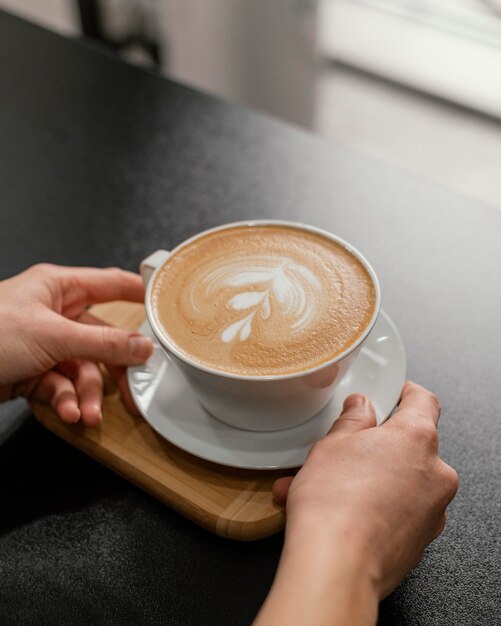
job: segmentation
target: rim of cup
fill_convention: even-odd
[[[284,220],[264,219],[245,220],[228,223],[205,230],[183,241],[169,252],[169,258],[155,269],[148,283],[145,300],[147,318],[155,336],[165,350],[181,361],[194,368],[219,377],[245,381],[262,381],[285,380],[303,377],[319,371],[342,360],[362,344],[373,328],[380,312],[381,304],[381,297],[379,281],[375,272],[368,260],[355,248],[343,239],[321,228],[298,222]],[[156,277],[172,255],[198,239],[215,232],[245,226],[282,226],[315,233],[339,244],[360,261],[371,277],[376,293],[376,298],[372,317],[362,333],[350,346],[336,356],[313,367],[286,374],[243,375],[209,367],[191,358],[183,353],[172,344],[157,323],[151,307],[151,291]]]

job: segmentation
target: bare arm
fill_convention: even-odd
[[[326,437],[314,446],[305,464],[296,477],[281,479],[274,484],[275,500],[286,503],[287,522],[284,549],[272,589],[255,622],[255,626],[309,626],[372,626],[377,622],[378,602],[390,593],[410,570],[418,563],[426,546],[439,535],[445,525],[445,509],[456,493],[458,480],[456,472],[442,461],[438,454],[437,424],[440,411],[438,400],[434,395],[414,383],[405,383],[398,412],[382,426],[377,428],[373,409],[366,397],[355,395],[347,399],[342,414]]]

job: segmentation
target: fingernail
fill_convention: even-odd
[[[151,353],[153,349],[153,345],[150,339],[141,335],[132,335],[129,340],[129,347],[131,355],[135,357],[140,358],[146,359]]]
[[[81,412],[79,408],[75,406],[76,410],[74,413],[75,416],[71,419],[71,422],[74,423],[78,422],[80,420],[81,416]]]
[[[367,399],[364,395],[358,394],[352,394],[345,399],[344,405],[344,409],[363,408],[367,404]]]

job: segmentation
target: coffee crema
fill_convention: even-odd
[[[212,369],[247,376],[282,375],[305,371],[330,360],[350,347],[362,334],[373,316],[376,300],[374,283],[364,265],[340,244],[316,232],[280,225],[242,225],[219,230],[202,236],[187,244],[170,256],[157,274],[151,290],[152,312],[167,341],[183,355]]]

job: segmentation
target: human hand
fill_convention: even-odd
[[[110,327],[91,315],[86,309],[92,304],[116,300],[139,302],[144,301],[144,284],[138,275],[115,268],[103,269],[72,267],[40,264],[0,283],[0,401],[22,396],[50,404],[64,422],[77,422],[80,418],[87,427],[100,424],[103,380],[97,363],[105,364],[119,387],[129,410],[137,412],[126,383],[125,366],[143,363],[154,350],[151,341],[140,334]]]
[[[445,509],[456,493],[458,481],[456,472],[439,458],[437,426],[440,410],[438,398],[417,384],[406,382],[398,409],[388,422],[377,428],[374,410],[367,398],[356,394],[347,398],[341,415],[325,438],[314,445],[304,465],[295,478],[288,477],[277,480],[273,488],[275,501],[286,504],[287,524],[285,546],[273,591],[256,624],[280,623],[299,624],[373,624],[378,601],[390,593],[402,579],[419,561],[426,546],[439,535],[445,524]],[[300,598],[292,606],[288,621],[274,621],[281,611],[273,613],[284,601],[286,588],[289,605],[291,596]],[[307,597],[316,599],[309,606]]]

